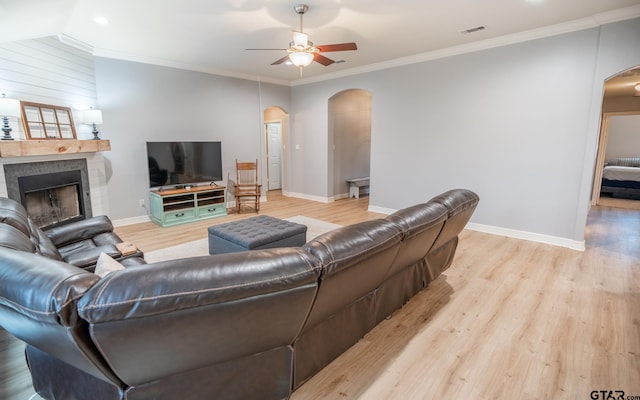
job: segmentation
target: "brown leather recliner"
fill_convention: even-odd
[[[31,240],[34,246],[32,251],[54,260],[62,261],[93,272],[98,256],[103,252],[127,266],[144,264],[143,253],[139,251],[125,256],[116,248],[116,244],[122,243],[122,239],[113,232],[113,225],[107,216],[98,216],[74,222],[43,231],[33,222],[22,205],[14,200],[0,197],[0,222],[15,228]]]

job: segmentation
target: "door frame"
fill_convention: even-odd
[[[283,162],[283,153],[282,149],[283,139],[283,125],[281,121],[264,121],[265,140],[266,146],[265,145],[266,154],[265,167],[266,165],[267,191],[272,190],[282,190]],[[270,157],[269,137],[268,124],[278,124],[280,127],[279,131],[280,139],[280,189],[270,189],[271,179],[271,173],[269,157]]]
[[[263,163],[266,167],[262,168],[261,177],[263,184],[263,189],[268,192],[268,139],[266,130],[267,124],[273,122],[280,123],[281,147],[281,161],[280,165],[281,171],[281,190],[284,195],[289,188],[289,179],[288,164],[291,156],[288,152],[289,130],[289,116],[288,111],[279,106],[272,105],[267,107],[263,108],[262,113],[261,141],[262,145],[261,152],[261,159],[263,156]]]
[[[602,118],[599,137],[594,176],[592,196],[591,197],[591,205],[594,206],[598,205],[600,198],[600,194],[602,183],[602,178],[604,166],[606,159],[606,151],[608,139],[610,117],[615,116],[621,116],[640,115],[640,111],[629,111],[625,112],[608,112],[602,114]]]

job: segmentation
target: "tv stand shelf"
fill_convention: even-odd
[[[223,216],[227,214],[226,207],[226,188],[222,186],[206,185],[208,186],[194,186],[189,188],[154,190],[150,192],[150,201],[151,217],[152,221],[164,227],[186,223],[204,219]]]

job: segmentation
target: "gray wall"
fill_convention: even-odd
[[[292,87],[292,144],[301,147],[292,154],[292,192],[300,192],[322,197],[326,195],[327,130],[327,100],[336,93],[349,88],[365,89],[373,93],[370,208],[397,209],[429,198],[447,189],[461,187],[472,189],[480,195],[481,201],[472,221],[480,224],[583,242],[592,177],[601,105],[602,87],[605,78],[640,62],[640,47],[636,44],[640,33],[640,18],[595,28],[462,55],[322,82]]]
[[[288,87],[104,58],[95,58],[95,81],[99,106],[103,111],[102,137],[111,140],[112,152],[105,152],[110,208],[113,219],[135,218],[146,214],[137,201],[148,198],[145,147],[146,140],[219,140],[223,142],[224,174],[234,173],[234,159],[264,158],[263,110],[269,106],[278,106],[290,113],[290,132],[285,153],[289,160],[285,192],[311,198],[328,199],[328,99],[345,89],[363,89],[372,93],[371,180],[370,208],[394,210],[428,198],[452,187],[466,187],[478,192],[482,199],[472,221],[477,224],[583,242],[592,184],[601,112],[604,80],[640,63],[640,18],[571,33],[435,60],[316,83]],[[93,99],[90,83],[87,99]]]
[[[611,116],[609,121],[608,130],[608,138],[606,152],[606,160],[622,157],[640,157],[640,115],[628,115],[624,116]]]
[[[262,116],[264,108],[274,105],[287,109],[289,105],[289,87],[176,69],[105,58],[95,58],[96,85],[104,122],[101,128],[102,138],[110,140],[112,150],[104,155],[109,165],[108,183],[112,219],[123,219],[144,215],[145,210],[139,207],[139,199],[147,201],[149,188],[145,142],[167,140],[210,140],[222,142],[223,171],[226,185],[226,176],[235,174],[235,159],[262,159],[264,140]]]
[[[332,178],[333,183],[330,187],[329,195],[335,198],[348,197],[349,187],[346,180],[351,178],[368,177],[370,173],[371,121],[371,107],[372,99],[370,93],[362,90],[350,90],[340,93],[329,99],[329,126],[328,137],[330,150],[328,164],[329,168],[328,179]]]

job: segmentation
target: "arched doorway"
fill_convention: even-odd
[[[330,198],[337,199],[349,197],[349,191],[347,179],[370,176],[370,169],[371,128],[372,94],[366,90],[356,89],[349,89],[332,96],[328,101],[328,193]]]
[[[624,196],[613,198],[601,196],[602,179],[607,177],[604,172],[605,163],[609,160],[626,157],[640,157],[640,91],[634,88],[640,81],[640,66],[636,66],[620,73],[606,80],[602,106],[601,125],[593,184],[592,205],[600,205],[640,209],[640,201],[625,201]]]
[[[263,119],[264,123],[265,157],[263,172],[264,177],[263,186],[268,190],[285,190],[288,186],[288,176],[287,169],[288,155],[286,146],[289,128],[289,117],[285,110],[276,106],[272,106],[265,109]]]

